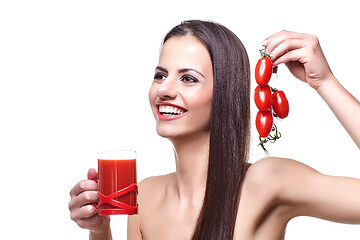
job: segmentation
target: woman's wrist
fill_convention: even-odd
[[[101,222],[99,228],[95,230],[90,230],[89,237],[90,240],[95,240],[99,239],[104,240],[110,240],[112,239],[112,235],[110,225],[110,217],[105,217]]]
[[[112,240],[112,235],[110,227],[108,227],[108,228],[100,232],[96,232],[90,231],[89,238],[91,240]]]
[[[325,95],[330,92],[332,91],[330,90],[336,88],[340,88],[342,87],[338,80],[336,79],[334,75],[329,75],[325,81],[324,79],[320,85],[316,88],[315,89],[319,94],[321,96]]]

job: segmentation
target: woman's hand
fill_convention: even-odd
[[[317,89],[326,81],[330,81],[335,80],[321,48],[317,36],[287,31],[281,31],[270,36],[263,41],[262,45],[266,47],[266,51],[272,58],[274,65],[278,65],[284,63],[295,77],[309,84],[312,88]]]
[[[71,199],[69,203],[69,206],[71,218],[74,221],[82,228],[90,230],[91,233],[98,234],[108,232],[110,228],[110,216],[99,216],[96,212],[95,207],[91,204],[98,203],[99,199],[97,191],[98,186],[97,182],[89,179],[98,178],[98,174],[95,169],[89,169],[88,174],[88,180],[81,181],[74,186],[70,192]]]

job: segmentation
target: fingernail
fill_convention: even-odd
[[[269,41],[266,39],[260,44],[265,47],[265,45],[266,47]]]

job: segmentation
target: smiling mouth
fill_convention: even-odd
[[[167,105],[159,105],[159,113],[162,115],[180,115],[184,113],[186,111],[184,110],[173,106]]]
[[[187,111],[187,110],[181,107],[171,103],[163,102],[157,102],[156,105],[158,109],[158,113],[162,120],[168,120],[183,116]]]

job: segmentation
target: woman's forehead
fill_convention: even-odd
[[[210,70],[212,73],[212,64],[209,52],[202,42],[193,36],[187,35],[185,36],[180,36],[172,37],[165,42],[162,48],[160,55],[159,62],[159,66],[166,68],[193,68],[198,70],[202,72],[206,72]]]

